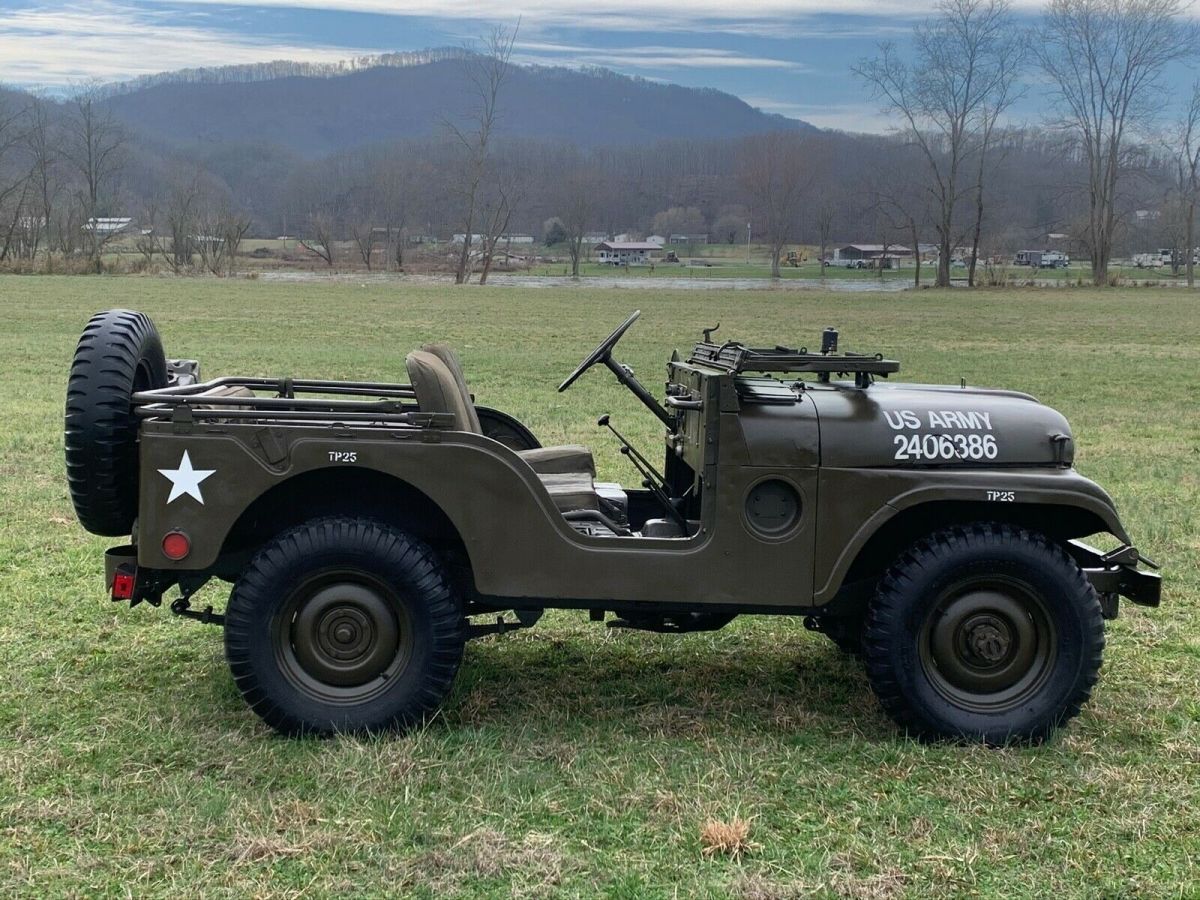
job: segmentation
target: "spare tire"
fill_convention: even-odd
[[[110,310],[93,315],[79,340],[70,372],[65,409],[65,449],[67,477],[73,504],[81,524],[91,533],[108,536],[129,535],[137,512],[138,480],[138,425],[131,399],[135,392],[163,387],[167,384],[166,362],[160,337],[150,317],[130,310]]]

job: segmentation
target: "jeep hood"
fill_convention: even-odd
[[[965,387],[915,384],[876,384],[862,391],[847,383],[808,384],[804,399],[813,403],[819,423],[821,465],[833,467],[1022,466],[1069,466],[1073,460],[1073,445],[1069,424],[1059,412],[1020,392]]]

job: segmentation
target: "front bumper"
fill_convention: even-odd
[[[1140,556],[1136,548],[1130,545],[1124,545],[1107,553],[1078,540],[1070,540],[1067,548],[1100,596],[1105,618],[1116,618],[1118,606],[1117,597],[1122,596],[1139,605],[1157,607],[1161,600],[1161,576],[1157,573],[1140,570],[1137,564],[1142,563],[1157,568],[1154,563]]]

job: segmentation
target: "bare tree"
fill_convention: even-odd
[[[300,239],[298,243],[306,250],[318,256],[330,267],[334,266],[335,254],[334,236],[335,220],[333,213],[323,210],[319,210],[309,214],[307,221],[306,237]]]
[[[827,250],[832,238],[833,223],[836,215],[836,204],[827,196],[819,200],[814,208],[814,217],[817,228],[819,248],[819,263],[821,275],[824,276],[827,261]]]
[[[42,245],[40,238],[44,235],[47,254],[51,251],[51,230],[56,206],[63,188],[59,170],[59,140],[53,129],[46,101],[36,96],[26,109],[26,127],[24,141],[31,165],[32,196],[29,214],[39,225],[34,241],[33,252],[35,257]]]
[[[142,258],[144,267],[148,268],[153,264],[155,256],[159,253],[160,248],[157,234],[158,216],[158,207],[156,202],[152,201],[145,205],[138,217],[138,222],[140,229],[138,236],[135,241],[135,248]]]
[[[398,269],[403,269],[405,248],[408,235],[407,228],[414,215],[417,180],[432,181],[433,175],[429,163],[413,159],[405,159],[398,162],[389,155],[385,162],[383,170],[376,175],[375,186],[381,213],[381,223],[384,234],[384,254],[389,266],[393,265]]]
[[[198,222],[201,195],[200,174],[195,172],[191,177],[178,179],[170,191],[164,216],[166,228],[161,234],[154,220],[147,224],[151,231],[150,237],[165,262],[177,274],[191,268],[196,250],[196,237],[200,230]]]
[[[1193,85],[1191,100],[1183,118],[1176,127],[1174,136],[1168,143],[1168,148],[1173,157],[1175,172],[1175,188],[1182,225],[1182,240],[1187,287],[1195,287],[1195,256],[1197,251],[1195,230],[1197,205],[1200,200],[1200,81]]]
[[[485,284],[492,268],[498,243],[507,232],[515,210],[523,195],[524,187],[522,174],[505,165],[504,171],[498,171],[488,179],[488,183],[481,194],[480,217],[482,231],[481,266],[479,284]]]
[[[473,90],[476,105],[470,114],[471,126],[466,130],[450,122],[445,123],[457,142],[463,155],[463,164],[456,191],[460,194],[463,206],[462,223],[464,238],[455,271],[455,284],[462,284],[468,280],[471,256],[471,246],[478,213],[481,186],[485,177],[499,115],[500,93],[509,72],[511,56],[518,29],[509,30],[503,26],[495,26],[486,39],[483,53],[470,53],[464,60],[465,75]]]
[[[367,216],[354,218],[349,227],[351,238],[360,258],[368,271],[372,271],[372,261],[377,241],[377,230],[374,224],[374,219]]]
[[[252,219],[245,213],[227,207],[224,215],[220,224],[221,234],[224,240],[226,259],[226,266],[228,274],[233,274],[242,243],[252,224]]]
[[[84,225],[84,236],[90,260],[95,271],[101,271],[101,255],[106,244],[116,236],[115,231],[101,227],[97,220],[106,212],[115,192],[115,181],[123,163],[122,154],[126,138],[124,130],[101,100],[94,89],[84,89],[75,95],[70,113],[67,118],[64,156],[70,161],[81,183],[77,199],[81,208]]]
[[[583,254],[585,236],[597,212],[597,202],[602,189],[601,181],[591,167],[581,166],[566,176],[562,182],[562,197],[559,204],[561,214],[558,218],[564,232],[571,263],[571,278],[578,278]]]
[[[7,259],[18,237],[16,232],[25,213],[25,206],[30,184],[27,166],[13,161],[23,142],[25,111],[0,96],[0,260]]]
[[[973,154],[980,154],[981,135],[995,124],[996,117],[1006,107],[1015,69],[1009,57],[1012,52],[1014,26],[1008,0],[940,0],[936,15],[914,28],[915,60],[911,64],[903,60],[894,43],[881,43],[878,58],[861,60],[853,69],[904,122],[903,131],[908,141],[919,148],[929,170],[939,254],[936,285],[949,287],[951,252],[961,237],[960,203],[982,178],[972,181],[965,171]],[[981,205],[983,192],[973,191]]]
[[[1106,285],[1117,225],[1118,189],[1122,172],[1129,160],[1131,138],[1152,126],[1157,99],[1163,91],[1162,76],[1168,65],[1196,53],[1197,28],[1184,18],[1188,4],[1180,0],[1051,0],[1033,50],[1060,114],[1057,125],[1070,136],[1086,164],[1088,212],[1083,241],[1090,252],[1094,285]]]
[[[751,211],[760,231],[771,247],[771,276],[780,278],[780,257],[796,226],[803,195],[812,179],[805,169],[802,150],[804,142],[803,137],[784,132],[774,132],[747,138],[742,142],[738,181],[750,202]]]
[[[197,219],[198,234],[194,239],[203,265],[212,275],[223,276],[232,274],[241,242],[250,226],[250,219],[234,209],[227,199],[205,203]]]
[[[976,175],[974,189],[975,207],[968,265],[968,286],[975,287],[978,256],[982,238],[986,196],[988,187],[987,176],[994,170],[994,157],[997,150],[1002,153],[1006,146],[1003,142],[997,148],[998,124],[1001,118],[1013,104],[1023,96],[1024,92],[1018,85],[1017,79],[1026,62],[1027,43],[1025,36],[1014,30],[997,39],[995,83],[994,88],[982,107],[976,153]]]

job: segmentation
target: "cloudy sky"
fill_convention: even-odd
[[[848,71],[850,63],[872,52],[879,40],[905,41],[914,22],[929,12],[930,0],[742,0],[692,0],[674,5],[617,0],[529,0],[509,5],[484,5],[475,0],[47,0],[0,0],[0,83],[57,88],[92,79],[108,81],[173,69],[282,59],[333,61],[363,54],[461,45],[485,32],[493,23],[520,24],[517,54],[520,62],[577,66],[598,65],[649,78],[728,91],[765,110],[811,121],[818,125],[859,130],[885,131],[889,124]],[[1037,2],[1017,0],[1022,15],[1035,16]]]

